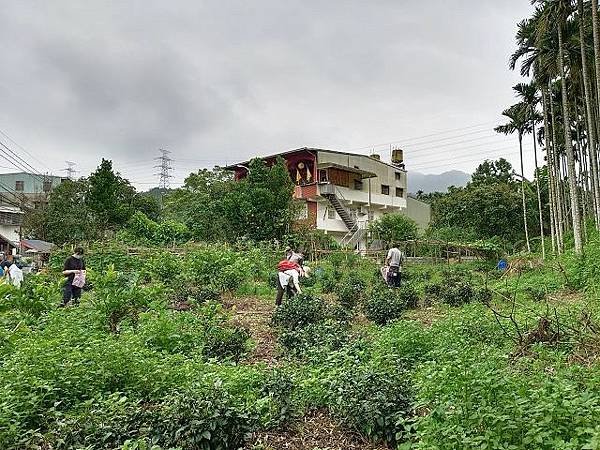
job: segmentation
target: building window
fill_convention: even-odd
[[[15,190],[18,191],[24,191],[24,181],[16,181],[15,184]]]
[[[390,189],[389,185],[381,185],[381,193],[384,195],[389,195],[390,191]]]
[[[396,187],[396,196],[399,197],[404,197],[404,189],[399,187]]]
[[[354,182],[354,189],[357,190],[362,190],[363,188],[363,182],[361,180],[355,179]]]
[[[332,220],[336,219],[336,213],[334,209],[330,208],[328,208],[327,213],[327,217]]]
[[[398,172],[395,172],[395,180],[397,181],[401,181],[402,179],[402,173]]]
[[[328,182],[328,177],[327,170],[324,170],[322,169],[318,171],[319,178],[319,182],[326,183],[324,182]]]
[[[46,193],[50,192],[52,188],[52,182],[50,181],[44,181],[43,184],[43,191]]]

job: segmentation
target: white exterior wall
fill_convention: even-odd
[[[0,224],[0,234],[12,242],[19,243],[20,241],[20,227],[17,225],[8,225]]]
[[[376,177],[364,179],[362,189],[358,190],[340,186],[336,186],[336,195],[347,209],[358,211],[361,207],[368,214],[356,214],[357,221],[365,228],[368,224],[370,214],[373,220],[377,220],[387,213],[407,213],[407,180],[406,173],[403,169],[392,166],[364,155],[348,155],[318,151],[318,165],[322,166],[331,163],[350,168],[357,168],[369,172],[374,173]],[[349,230],[326,199],[318,201],[317,210],[317,228],[331,234],[339,242],[348,232]],[[390,189],[389,195],[381,194],[381,185],[387,185]],[[396,186],[404,190],[402,197],[396,196]],[[335,214],[335,219],[329,219],[328,211],[332,210]],[[400,179],[396,180],[396,173],[400,173]]]

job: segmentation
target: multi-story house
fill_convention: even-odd
[[[16,204],[32,206],[36,206],[47,202],[49,193],[65,179],[59,176],[45,175],[23,172],[5,173],[0,174],[0,204]]]
[[[274,163],[279,156],[285,160],[291,177],[295,183],[294,198],[301,204],[302,210],[301,218],[308,220],[315,228],[333,236],[343,246],[364,250],[367,245],[367,224],[387,213],[402,213],[416,219],[421,228],[427,227],[429,220],[429,207],[421,202],[407,197],[407,173],[404,166],[402,150],[393,150],[392,155],[392,164],[382,161],[378,155],[369,156],[330,150],[310,148],[301,148],[262,158],[269,164]],[[247,161],[226,167],[235,172],[235,179],[243,178],[248,174]]]

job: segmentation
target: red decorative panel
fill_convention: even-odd
[[[294,198],[299,199],[309,199],[317,197],[317,183],[312,183],[314,184],[307,185],[295,186],[294,193]]]

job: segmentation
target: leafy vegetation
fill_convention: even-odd
[[[600,310],[584,300],[556,300],[576,286],[595,299],[597,278],[591,260],[589,270],[581,272],[583,262],[569,255],[551,264],[534,266],[535,259],[511,261],[512,272],[499,277],[494,264],[472,263],[446,266],[407,266],[400,289],[386,289],[374,264],[352,255],[334,254],[315,265],[315,283],[305,293],[286,301],[264,323],[274,336],[275,368],[254,359],[259,346],[257,330],[242,324],[231,301],[244,303],[251,286],[267,286],[279,257],[265,255],[265,248],[246,247],[241,251],[221,246],[189,246],[178,257],[153,246],[131,254],[117,245],[99,247],[88,252],[92,290],[85,293],[80,307],[55,308],[61,297],[56,275],[29,275],[21,291],[5,285],[0,291],[0,447],[5,448],[240,448],[252,432],[285,428],[311,410],[320,409],[348,429],[394,448],[508,448],[593,448],[596,438],[598,377],[595,356],[600,349],[597,332]],[[594,259],[600,245],[592,236],[585,254]],[[252,300],[272,304],[274,290],[269,288],[267,297]],[[211,301],[199,294],[208,286],[215,290]],[[331,286],[334,295],[322,292],[329,279],[340,280]],[[544,297],[532,295],[533,288],[543,289]],[[56,256],[56,268],[65,253]]]

